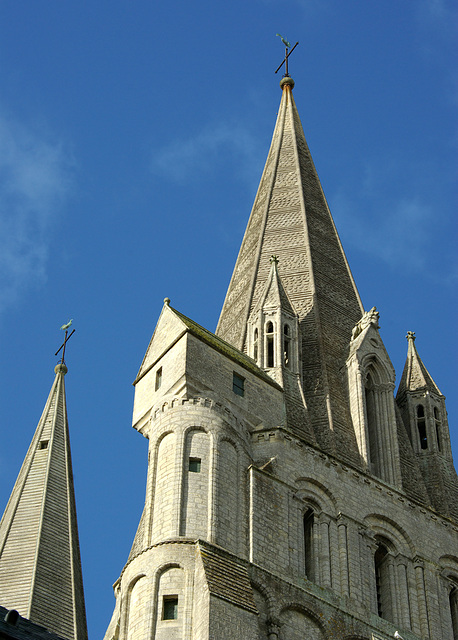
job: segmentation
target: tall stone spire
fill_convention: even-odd
[[[269,258],[273,254],[278,255],[283,286],[298,316],[300,332],[301,376],[304,397],[318,442],[327,450],[343,449],[356,460],[357,456],[347,402],[341,374],[353,328],[364,311],[307,145],[292,93],[294,82],[289,76],[281,80],[282,98],[270,150],[217,328],[217,334],[241,350],[247,351],[247,330],[249,317],[258,304],[270,272]]]
[[[22,616],[69,640],[87,640],[87,631],[73,481],[64,380],[67,368],[63,362],[55,367],[55,379],[42,415],[18,476],[0,524],[0,602],[2,606],[18,610]]]

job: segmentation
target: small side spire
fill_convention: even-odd
[[[17,610],[24,617],[69,640],[87,640],[86,620],[70,448],[64,378],[68,370],[63,360],[55,366],[55,378],[44,409],[0,523],[0,603],[8,608]]]
[[[416,454],[431,504],[441,514],[458,519],[458,479],[453,462],[445,399],[420,358],[415,345],[415,332],[409,331],[406,337],[408,341],[408,350],[406,362],[396,397],[396,401],[411,441],[413,450]]]
[[[441,396],[442,394],[423,363],[419,355],[415,345],[416,336],[414,331],[408,331],[406,337],[408,341],[408,351],[406,361],[396,397],[399,397],[407,391],[416,391],[420,390],[431,391]]]

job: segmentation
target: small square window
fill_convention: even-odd
[[[244,391],[245,391],[244,387],[245,379],[239,375],[237,373],[233,372],[233,392],[238,395],[242,397],[244,397]]]
[[[189,470],[190,472],[199,473],[201,472],[201,459],[199,458],[189,458]]]
[[[178,617],[178,596],[172,595],[174,596],[163,596],[163,613],[162,620],[176,620]]]
[[[49,441],[48,440],[44,440],[39,443],[39,448],[40,450],[47,449]]]
[[[155,386],[155,391],[156,391],[161,387],[162,379],[162,367],[156,371]]]

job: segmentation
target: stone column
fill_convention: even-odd
[[[255,468],[251,465],[248,470],[249,478],[249,512],[248,516],[249,520],[249,560],[251,563],[255,563],[254,554],[255,556],[254,543],[254,523],[255,503]]]
[[[355,353],[347,361],[347,373],[351,416],[356,436],[359,452],[367,467],[369,466],[369,451],[366,414],[365,407],[365,387],[360,364]]]
[[[149,439],[148,463],[147,482],[145,505],[145,515],[147,526],[145,527],[144,542],[145,548],[151,545],[152,535],[153,516],[155,491],[155,482],[157,466],[157,441],[155,437],[154,439]],[[150,438],[150,431],[148,430],[148,437]]]
[[[397,563],[397,599],[399,603],[398,612],[398,616],[399,625],[407,629],[411,629],[410,593],[409,592],[409,588],[407,576],[407,559],[398,556]]]
[[[208,514],[207,533],[209,542],[215,543],[217,532],[217,489],[218,467],[218,441],[217,436],[213,433],[211,433],[210,448],[209,473],[208,509]]]
[[[429,637],[429,621],[425,587],[424,568],[423,562],[417,557],[414,562],[416,581],[419,610],[419,618],[421,633],[422,636]]]
[[[331,580],[333,588],[338,592],[340,588],[340,569],[338,535],[338,527],[335,519],[331,519],[329,525],[330,553],[330,558]]]
[[[388,597],[391,614],[391,621],[397,625],[401,625],[400,616],[400,594],[398,589],[396,567],[395,559],[390,552],[385,561],[388,575],[388,585],[386,585],[388,592]],[[385,589],[382,589],[382,593],[386,593]]]
[[[339,513],[337,521],[338,531],[338,543],[340,575],[341,594],[345,596],[349,596],[349,584],[348,561],[348,552],[347,529],[347,523],[345,522],[341,513]]]
[[[320,518],[319,527],[320,532],[319,541],[319,556],[320,582],[321,586],[330,588],[332,586],[331,573],[330,548],[329,526],[330,522],[329,516],[322,514]]]
[[[180,529],[182,508],[183,496],[183,490],[184,462],[183,457],[185,452],[184,447],[184,434],[182,428],[175,428],[175,441],[176,449],[174,465],[174,471],[176,475],[176,485],[177,493],[175,501],[172,504],[172,519],[171,535],[174,537],[180,535]]]
[[[409,560],[407,567],[407,576],[409,591],[409,600],[411,615],[411,630],[419,636],[421,632],[420,625],[419,617],[420,618],[419,610],[418,597],[416,597],[417,590],[415,569],[413,563]]]
[[[396,423],[396,418],[394,400],[394,383],[389,382],[383,385],[381,390],[382,394],[384,410],[387,447],[386,452],[388,459],[387,461],[389,470],[390,482],[398,487],[402,487],[402,479],[399,461],[399,450],[397,438]]]
[[[321,530],[320,525],[318,521],[316,513],[314,511],[314,519],[312,533],[312,549],[313,573],[312,577],[309,576],[307,577],[317,584],[321,584],[321,567],[320,563],[321,557]]]
[[[347,542],[348,556],[347,560],[348,564],[348,571],[349,593],[354,602],[354,606],[360,607],[362,603],[362,588],[360,576],[361,572],[360,542],[358,532],[358,524],[353,520],[349,519],[347,523]]]
[[[209,503],[208,516],[208,538],[209,542],[216,542],[218,519],[217,507],[218,495],[218,469],[219,465],[218,442],[218,436],[212,432],[211,436],[210,459],[210,469],[208,491],[208,499]]]

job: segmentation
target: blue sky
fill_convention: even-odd
[[[77,330],[68,347],[66,385],[90,637],[102,638],[114,607],[112,588],[127,558],[144,501],[147,443],[130,428],[134,380],[166,295],[174,307],[214,331],[266,157],[281,95],[275,70],[284,53],[276,32],[299,44],[291,59],[290,71],[296,82],[294,94],[310,148],[366,310],[376,305],[380,313],[381,334],[400,379],[407,348],[406,331],[416,331],[418,351],[446,398],[456,459],[458,455],[457,405],[451,382],[456,379],[456,196],[458,75],[456,70],[457,10],[449,0],[387,0],[378,3],[365,0],[233,0],[229,2],[71,1],[1,1],[0,8],[0,381],[3,444],[0,453],[0,510],[4,507],[52,384],[55,352],[63,339],[58,327],[71,317]]]

